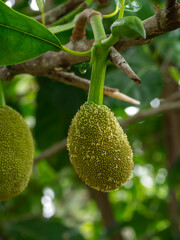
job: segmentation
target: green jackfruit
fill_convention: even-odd
[[[129,179],[133,169],[133,154],[126,135],[114,115],[109,108],[104,105],[96,105],[92,103],[86,102],[76,114],[72,121],[68,135],[67,147],[69,152],[70,160],[75,170],[81,179],[89,186],[95,189],[103,192],[107,192],[118,189],[120,187]]]
[[[7,106],[1,106],[0,109],[0,201],[5,201],[10,199],[16,196],[22,192],[26,187],[29,181],[32,170],[33,161],[34,149],[32,136],[30,131],[24,120],[18,112]]]

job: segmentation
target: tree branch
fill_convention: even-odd
[[[143,111],[139,113],[120,122],[120,125],[124,128],[128,126],[128,125],[132,123],[143,119],[151,116],[157,114],[180,108],[180,101],[176,101],[178,102],[168,102],[164,103],[157,108],[151,108],[143,112]]]
[[[65,4],[62,4],[51,10],[49,10],[49,11],[45,13],[45,21],[47,25],[50,24],[51,24],[56,21],[61,17],[62,17],[73,10],[82,3],[85,1],[83,0],[68,0],[70,1],[63,3]],[[40,22],[42,22],[42,15],[40,15],[34,18],[34,19]]]
[[[50,157],[55,154],[65,149],[66,148],[67,140],[68,139],[65,139],[61,141],[50,147],[42,152],[41,153],[39,156],[34,159],[34,164],[35,164],[42,159]]]
[[[94,10],[92,9],[87,9],[82,12],[81,13],[78,18],[76,22],[73,30],[71,39],[72,41],[74,40],[78,40],[82,39],[86,37],[86,29],[87,23],[89,16]]]
[[[122,71],[126,75],[138,85],[141,85],[141,80],[134,72],[126,61],[117,50],[113,47],[111,47],[110,52],[110,57],[109,55],[110,60],[114,63],[114,65]]]
[[[77,76],[72,73],[65,72],[61,71],[63,69],[61,68],[52,68],[50,67],[47,71],[46,64],[47,64],[51,65],[50,61],[47,57],[43,63],[41,60],[37,59],[36,63],[32,64],[28,64],[31,62],[30,61],[25,63],[21,65],[21,64],[10,66],[8,66],[2,67],[3,71],[2,72],[0,68],[0,77],[3,81],[12,79],[15,75],[24,73],[28,73],[33,75],[36,76],[42,76],[47,77],[54,80],[65,83],[65,84],[75,86],[83,89],[88,92],[90,81],[86,79]],[[120,93],[118,89],[107,87],[105,85],[104,90],[104,95],[107,96],[121,100],[134,104],[138,105],[141,103],[140,102],[122,93]]]
[[[88,80],[77,76],[72,73],[61,72],[57,71],[58,72],[54,72],[51,74],[45,76],[48,77],[58,81],[60,81],[66,84],[75,86],[83,89],[86,91],[90,90],[89,89],[90,81]],[[104,89],[104,95],[107,96],[115,98],[127,102],[138,105],[140,104],[140,102],[122,93],[120,93],[118,89],[112,88],[105,86]]]
[[[156,14],[149,18],[143,21],[144,27],[146,31],[146,39],[140,38],[134,40],[126,41],[119,41],[115,46],[118,51],[120,51],[131,47],[137,45],[141,45],[149,43],[152,39],[167,32],[169,32],[178,28],[180,28],[180,4],[176,4],[176,6],[168,9],[165,8],[157,12]]]

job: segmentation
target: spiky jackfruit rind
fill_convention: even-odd
[[[123,186],[129,178],[133,169],[133,154],[126,135],[111,110],[106,105],[97,105],[92,103],[86,102],[76,114],[72,121],[68,134],[67,145],[71,162],[75,170],[81,179],[90,187],[103,192],[107,192],[119,189],[119,187]]]
[[[33,139],[30,131],[24,120],[20,114],[11,108],[7,106],[1,106],[0,109],[0,201],[5,201],[10,199],[20,194],[26,187],[29,181],[32,170],[34,150]]]

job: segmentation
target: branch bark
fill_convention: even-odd
[[[72,73],[60,72],[56,71],[58,72],[53,72],[52,74],[48,75],[45,76],[51,78],[53,78],[52,79],[63,82],[67,84],[75,86],[83,89],[86,91],[90,90],[89,89],[90,81],[88,80],[77,76]],[[120,93],[118,89],[112,88],[105,86],[104,89],[104,95],[128,102],[134,104],[139,105],[140,103],[140,102],[122,93]]]
[[[126,75],[138,85],[141,85],[141,80],[134,72],[126,61],[114,47],[111,47],[110,51],[110,55],[109,57],[112,63],[113,61],[114,65],[122,71],[123,71],[125,75]]]
[[[34,164],[35,164],[42,159],[50,157],[59,152],[65,149],[66,148],[67,140],[68,139],[63,139],[63,140],[59,142],[47,149],[42,152],[41,153],[41,154],[34,159]]]
[[[178,102],[168,102],[164,103],[157,108],[151,108],[143,112],[143,111],[139,113],[120,122],[120,125],[124,128],[128,126],[128,125],[132,123],[143,119],[151,116],[157,114],[170,111],[171,110],[179,109],[180,107],[180,101],[176,101]]]
[[[50,24],[51,24],[56,21],[60,18],[62,17],[73,10],[82,3],[85,1],[83,0],[69,0],[70,1],[66,2],[65,3],[60,5],[53,9],[48,11],[48,12],[45,13],[45,21],[47,25]],[[42,22],[42,15],[40,15],[34,18],[34,19],[40,22]]]
[[[81,13],[78,18],[75,24],[72,34],[71,40],[73,41],[77,40],[75,41],[82,39],[86,37],[86,29],[87,23],[89,16],[94,10],[92,9],[87,9],[82,12]]]
[[[46,71],[46,60],[48,65],[48,59],[47,57],[43,64],[37,60],[37,63],[34,63],[34,65],[31,64],[29,65],[29,62],[24,63],[22,69],[20,65],[9,66],[2,67],[5,69],[2,72],[2,76],[0,71],[0,77],[3,81],[12,79],[16,74],[20,74],[24,73],[24,68],[25,66],[27,70],[26,73],[32,74],[32,71],[34,76],[43,76],[57,81],[62,82],[68,85],[72,85],[85,90],[86,91],[88,91],[90,83],[90,81],[86,79],[77,76],[72,73],[63,72],[61,68],[56,67],[48,70],[50,71]],[[104,95],[107,96],[121,100],[134,104],[138,105],[141,103],[140,102],[118,91],[120,90],[113,88],[112,88],[105,86],[104,89]],[[15,70],[14,71],[14,66],[15,66]]]

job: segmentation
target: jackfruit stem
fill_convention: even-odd
[[[91,79],[88,97],[88,102],[93,102],[98,105],[103,105],[103,101],[104,83],[106,73],[106,69],[109,51],[107,53],[107,48],[106,51],[101,47],[99,46],[93,48],[92,55],[93,62],[92,66]]]
[[[2,106],[6,105],[4,95],[2,83],[1,78],[0,81],[0,106]]]
[[[106,72],[107,62],[108,60],[109,48],[102,46],[101,42],[102,40],[107,38],[106,35],[102,22],[102,20],[101,16],[97,11],[97,14],[92,15],[90,18],[90,22],[93,32],[95,40],[94,46],[93,46],[91,54],[92,70],[91,75],[91,79],[88,97],[88,102],[93,102],[98,105],[103,105],[103,97],[104,83]]]
[[[92,17],[91,15],[89,21],[90,23],[93,31],[95,42],[95,43],[100,42],[102,40],[107,38],[106,35],[103,24],[102,23],[102,18],[99,12],[94,11]]]

